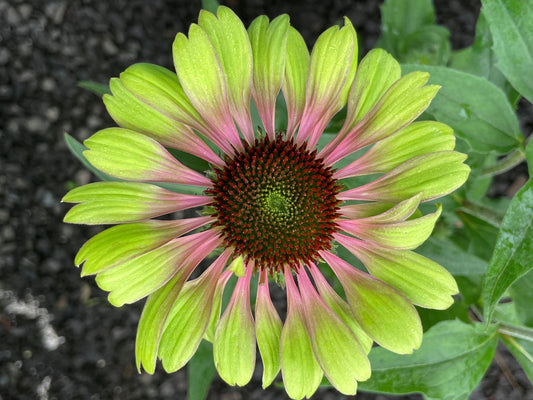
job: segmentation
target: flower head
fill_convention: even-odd
[[[373,342],[396,353],[409,353],[420,346],[422,335],[421,323],[413,305],[439,309],[448,308],[458,290],[453,277],[438,264],[412,251],[429,237],[442,209],[423,216],[418,209],[421,203],[441,197],[463,184],[469,174],[464,155],[454,151],[454,137],[451,128],[435,121],[413,122],[428,106],[439,87],[426,84],[429,75],[418,71],[402,77],[399,65],[385,50],[371,50],[357,67],[357,37],[349,20],[323,32],[311,53],[285,14],[272,21],[259,16],[247,30],[229,8],[220,7],[216,16],[203,10],[187,36],[178,33],[173,46],[176,73],[151,64],[134,64],[110,83],[112,94],[103,97],[108,110],[120,127],[103,129],[85,141],[85,156],[96,168],[123,181],[94,183],[72,190],[62,200],[77,204],[65,215],[65,222],[88,224],[118,224],[91,238],[80,250],[75,261],[85,275],[95,274],[98,285],[109,293],[109,301],[118,307],[148,297],[139,325],[136,344],[137,365],[152,373],[158,357],[168,372],[184,367],[204,338],[213,342],[215,364],[221,377],[230,384],[244,385],[252,378],[257,344],[264,364],[263,387],[268,386],[281,370],[287,393],[294,399],[312,396],[324,376],[341,392],[354,395],[358,382],[370,378],[368,355]],[[270,298],[269,280],[274,280],[287,289],[287,314],[283,323]],[[229,278],[237,276],[229,304],[221,314],[221,298]],[[333,117],[344,108],[347,115],[338,133],[326,133]],[[367,270],[358,269],[337,255],[342,247],[359,259]],[[324,277],[324,270],[337,277],[344,291],[339,295]],[[185,219],[175,212],[203,206],[201,215]],[[275,113],[280,90],[287,107],[286,116]],[[211,265],[195,278],[191,278],[200,263],[212,256]],[[256,107],[262,127],[253,126],[250,99]],[[257,282],[256,299],[250,299],[250,284]],[[169,213],[170,219],[156,218]]]

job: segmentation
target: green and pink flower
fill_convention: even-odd
[[[271,21],[265,16],[255,19],[247,30],[231,9],[220,7],[216,16],[203,10],[187,36],[178,34],[172,46],[176,73],[155,65],[135,64],[109,83],[112,93],[103,98],[109,112],[120,127],[101,130],[85,141],[85,156],[96,168],[120,180],[85,185],[69,192],[62,201],[77,204],[65,215],[65,222],[84,224],[116,224],[87,241],[74,260],[84,275],[93,275],[116,307],[148,297],[138,327],[136,346],[137,366],[153,374],[158,357],[169,373],[185,366],[203,339],[213,342],[215,365],[221,377],[232,386],[248,384],[256,364],[256,344],[263,361],[263,387],[270,385],[281,370],[286,391],[294,400],[312,396],[325,376],[341,393],[355,394],[358,382],[370,378],[371,368],[367,356],[374,342],[396,353],[407,354],[421,346],[422,328],[415,306],[439,309],[449,308],[457,291],[455,280],[442,266],[412,251],[428,238],[441,212],[440,206],[425,216],[418,209],[421,203],[447,195],[465,182],[469,173],[464,154],[453,151],[455,144],[452,128],[434,121],[413,122],[428,106],[440,88],[427,84],[428,73],[416,72],[401,76],[400,64],[380,48],[369,52],[358,65],[357,35],[349,20],[322,33],[310,54],[302,38],[285,14]],[[270,280],[287,289],[287,311],[283,322],[272,302],[269,289]],[[176,150],[208,165],[209,171],[198,172],[178,161]],[[226,310],[221,311],[223,289],[233,275],[237,281]],[[367,271],[355,267],[338,256],[343,247],[361,261]],[[341,129],[331,134],[331,119],[344,108],[347,114]],[[200,215],[186,219],[177,212],[202,207]],[[325,276],[336,276],[343,290],[335,291]],[[261,121],[260,128],[252,123],[252,101]],[[280,113],[275,104],[285,99],[287,113]],[[251,283],[257,283],[257,296],[250,298]],[[205,260],[212,260],[207,268],[198,267]]]

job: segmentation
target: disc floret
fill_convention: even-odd
[[[224,168],[216,169],[212,188],[206,192],[213,197],[215,224],[221,227],[226,245],[232,247],[247,260],[253,260],[257,267],[278,271],[286,264],[295,268],[314,259],[320,250],[326,250],[331,247],[332,235],[336,230],[334,220],[339,216],[338,209],[339,201],[336,197],[341,188],[333,177],[333,170],[325,166],[315,153],[278,134],[274,140],[267,136],[256,140],[253,145],[246,145],[244,150],[227,159]]]

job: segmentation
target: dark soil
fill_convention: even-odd
[[[134,346],[136,327],[142,303],[116,309],[107,303],[105,293],[98,289],[91,278],[82,280],[72,262],[78,249],[98,229],[62,224],[66,207],[59,202],[70,186],[87,184],[93,178],[66,148],[62,133],[68,132],[80,141],[99,129],[113,125],[99,98],[77,87],[77,81],[87,79],[105,82],[133,63],[144,61],[172,68],[171,45],[174,35],[196,20],[201,3],[182,0],[36,0],[30,1],[0,0],[0,399],[186,399],[186,370],[168,375],[160,367],[155,375],[137,374],[134,363]],[[335,23],[344,15],[350,17],[362,38],[362,53],[372,48],[379,34],[379,1],[286,1],[235,0],[227,2],[248,23],[257,15],[265,13],[272,17],[284,12],[291,14],[293,25],[302,32],[309,44],[327,27]],[[472,399],[510,399],[533,398],[533,389],[519,367],[503,349],[500,363],[512,373],[507,377],[495,363]],[[475,22],[480,6],[479,1],[437,0],[438,21],[451,29],[454,48],[472,43]],[[285,399],[284,390],[273,388],[263,391],[260,387],[260,367],[252,381],[244,388],[229,387],[216,378],[208,395],[210,400]],[[504,193],[525,170],[501,178],[500,193]],[[347,398],[332,390],[319,390],[314,399],[342,399]],[[390,397],[361,393],[357,399],[386,399]],[[420,396],[405,396],[404,399],[420,399]]]

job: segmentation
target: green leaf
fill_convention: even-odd
[[[467,141],[474,151],[481,152],[489,152],[493,151],[498,154],[505,154],[518,147],[523,142],[523,138],[516,115],[502,90],[487,80],[473,75],[449,68],[436,66],[407,65],[402,65],[403,73],[421,70],[429,72],[431,76],[429,82],[443,86],[429,107],[426,111],[436,119],[449,125],[455,130],[458,135]]]
[[[89,149],[85,146],[67,133],[64,133],[65,141],[69,149],[75,157],[79,159],[83,164],[87,168],[101,180],[106,181],[119,181],[119,179],[110,176],[100,171],[90,164],[89,162],[83,154],[84,150],[85,151]]]
[[[214,13],[216,13],[217,9],[219,6],[219,2],[216,0],[202,0],[202,9]],[[193,399],[188,399],[191,400]]]
[[[189,153],[175,149],[167,148],[170,154],[171,154],[178,160],[186,166],[196,171],[201,172],[206,171],[210,168],[208,162],[204,160]]]
[[[468,248],[469,252],[489,262],[492,253],[486,249],[493,249],[496,242],[498,232],[498,228],[484,220],[475,216],[462,211],[457,211],[457,213],[464,226],[468,238],[470,239]]]
[[[90,91],[95,94],[101,97],[105,94],[111,94],[111,89],[110,91],[109,85],[102,84],[92,81],[79,81],[78,83],[78,87],[80,87]]]
[[[205,340],[202,341],[195,354],[188,363],[188,400],[206,400],[211,382],[216,372],[213,360],[212,344]]]
[[[484,275],[487,269],[487,263],[482,259],[464,250],[448,238],[440,239],[431,236],[423,245],[415,251],[437,262],[446,268],[453,276],[463,276],[467,277]]]
[[[485,78],[499,87],[505,92],[512,105],[516,108],[516,104],[520,97],[519,93],[514,89],[496,65],[496,57],[493,50],[493,40],[483,12],[481,12],[476,25],[476,32],[475,40],[472,46],[454,52],[451,59],[450,67],[456,69]]]
[[[491,326],[487,327],[480,324],[473,326],[457,321],[443,321],[434,326],[426,333],[421,348],[412,355],[400,356],[391,353],[381,348],[376,348],[371,351],[370,356],[373,372],[372,376],[369,381],[360,383],[360,390],[376,391],[395,394],[403,394],[420,392],[431,398],[444,400],[465,399],[478,384],[492,360],[497,344],[497,336],[496,327]]]
[[[469,309],[465,301],[456,300],[450,307],[445,310],[438,310],[416,307],[423,326],[424,332],[428,331],[433,326],[442,321],[457,320],[467,323],[471,322],[468,315]]]
[[[423,26],[434,24],[435,16],[433,5],[431,0],[386,0],[381,8],[382,26],[382,30],[383,34],[378,43],[378,47],[382,47],[391,52],[396,57],[400,55],[400,50],[402,39],[415,32]]]
[[[382,18],[382,35],[378,43],[378,47],[382,47],[389,51],[400,61],[424,64],[445,64],[450,56],[449,30],[444,27],[434,24],[435,16],[432,0],[386,0],[381,8]]]
[[[482,295],[484,306],[485,319],[490,322],[496,304],[512,283],[533,268],[531,261],[531,255],[533,251],[533,181],[530,180],[517,194],[513,199],[503,219],[493,255],[490,261],[484,284]]]
[[[520,0],[482,0],[484,16],[486,16],[494,42],[494,51],[497,57],[497,65],[513,86],[518,91],[531,102],[533,102],[533,83],[531,79],[531,72],[533,68],[533,2]]]

